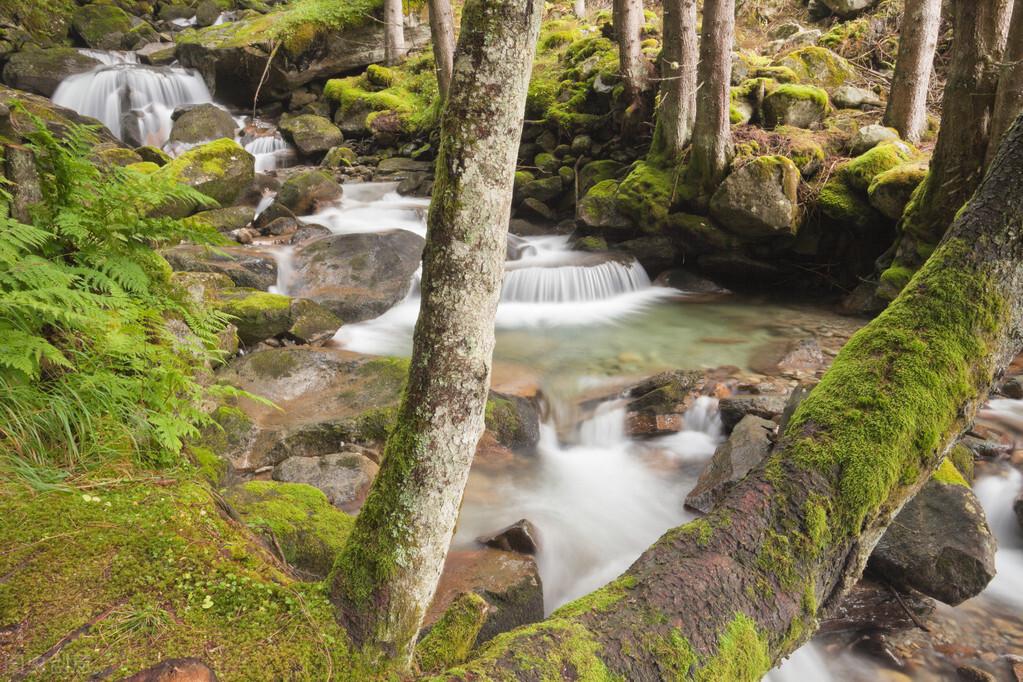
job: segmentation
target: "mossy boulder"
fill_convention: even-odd
[[[252,221],[254,213],[252,206],[232,206],[224,208],[214,209],[197,213],[190,217],[190,220],[202,222],[218,231],[224,233],[245,227]]]
[[[619,185],[618,180],[608,179],[597,183],[583,196],[578,205],[578,218],[584,226],[593,230],[606,231],[628,231],[632,225],[628,217],[621,212],[616,198]]]
[[[223,205],[230,205],[254,179],[254,157],[234,141],[226,138],[204,144],[189,150],[161,168],[160,172],[192,187]],[[191,213],[194,208],[186,212]]]
[[[71,15],[77,6],[74,0],[34,0],[30,1],[12,1],[0,2],[0,25],[16,29],[7,33],[10,42],[19,42],[23,41],[43,46],[65,43],[67,41]]]
[[[579,169],[578,178],[578,183],[580,195],[585,195],[593,186],[602,181],[617,178],[623,168],[622,164],[616,161],[609,159],[602,159],[589,162],[584,165]]]
[[[769,128],[785,125],[801,128],[811,128],[821,124],[829,108],[828,93],[821,88],[806,85],[784,84],[774,90],[764,98],[763,105],[764,122]]]
[[[157,41],[148,43],[136,50],[136,53],[142,63],[157,66],[163,66],[168,65],[175,61],[177,54],[177,47],[175,43],[171,42],[163,42]]]
[[[325,154],[330,149],[341,144],[344,138],[340,129],[327,118],[313,114],[301,114],[296,116],[287,114],[280,119],[279,127],[283,135],[296,146],[300,153],[306,156],[313,156]]]
[[[119,7],[113,5],[97,4],[84,5],[75,10],[72,16],[71,23],[74,30],[85,43],[91,48],[104,50],[114,50],[128,47],[125,43],[125,39],[133,27],[132,17]]]
[[[915,190],[922,183],[928,172],[928,165],[926,161],[920,162],[908,162],[877,174],[871,181],[868,187],[868,195],[870,204],[891,220],[896,221],[901,217]]]
[[[163,150],[151,145],[147,145],[135,148],[135,151],[144,161],[153,163],[159,167],[164,166],[172,160],[172,157]]]
[[[276,465],[273,471],[273,479],[277,481],[310,485],[323,492],[331,504],[348,513],[356,513],[365,501],[370,487],[378,471],[378,464],[362,453],[352,448],[343,452],[314,457],[291,457]]]
[[[277,282],[277,267],[276,260],[272,254],[251,248],[225,246],[214,248],[196,245],[183,244],[159,251],[175,271],[184,272],[217,273],[226,276],[238,286],[251,288],[264,291]]]
[[[898,141],[900,137],[896,129],[877,124],[872,124],[860,128],[852,137],[849,144],[850,153],[854,156],[861,155],[880,144],[886,142]]]
[[[508,448],[533,448],[539,440],[539,410],[536,401],[518,396],[490,391],[485,408],[485,427],[494,434],[497,441]]]
[[[835,88],[856,77],[855,67],[845,59],[825,47],[815,46],[809,46],[791,52],[775,61],[773,65],[789,68],[797,77],[799,82],[812,84],[826,88]]]
[[[618,211],[629,219],[640,233],[659,233],[674,205],[692,196],[677,169],[645,161],[640,161],[635,163],[629,173],[621,182],[615,195]]]
[[[52,47],[43,49],[28,49],[11,55],[3,69],[3,81],[12,87],[52,98],[60,83],[69,76],[89,71],[101,65],[101,62],[74,49],[66,47]]]
[[[288,209],[295,215],[307,215],[315,212],[320,205],[339,200],[342,195],[342,188],[329,173],[319,170],[299,171],[292,175],[283,183],[275,198],[275,203]]]
[[[863,193],[852,187],[846,180],[843,174],[839,173],[832,176],[822,187],[818,195],[818,207],[825,218],[845,227],[858,231],[864,231],[869,229],[884,217],[869,204]]]
[[[713,194],[710,204],[710,213],[716,222],[738,236],[754,240],[759,239],[794,235],[799,227],[800,213],[797,194],[801,173],[791,160],[783,156],[765,156],[756,158],[731,173]]]
[[[204,142],[224,138],[233,139],[237,125],[233,117],[225,110],[213,104],[205,103],[178,109],[172,114],[173,124],[169,139],[170,143],[198,144]]]
[[[529,181],[519,189],[519,195],[524,199],[533,199],[542,202],[549,202],[559,197],[563,191],[564,185],[563,181],[558,175]]]
[[[816,175],[822,167],[826,156],[823,147],[816,140],[800,137],[796,137],[790,140],[789,148],[786,154],[791,161],[795,164],[803,178],[810,178]]]
[[[273,481],[250,481],[227,489],[224,494],[225,499],[248,526],[264,537],[269,547],[278,547],[289,564],[317,578],[326,576],[331,569],[335,558],[341,551],[354,525],[354,518],[331,505],[324,493],[314,487],[300,483],[284,483]]]
[[[669,215],[665,227],[666,231],[682,249],[684,253],[693,254],[705,254],[727,252],[741,249],[741,244],[739,238],[724,230],[713,222],[710,218],[700,215],[678,212]]]
[[[124,147],[114,146],[104,146],[94,151],[94,159],[101,165],[109,167],[114,166],[126,167],[130,165],[142,163],[143,161],[142,157],[133,150]]]
[[[881,143],[840,167],[839,171],[850,187],[865,195],[872,181],[883,172],[893,169],[912,159],[918,152],[913,146],[901,141]]]
[[[344,168],[353,166],[357,162],[358,156],[351,148],[343,146],[337,146],[328,150],[321,163],[322,166],[329,168]]]
[[[246,288],[235,288],[219,292],[217,296],[217,307],[231,316],[241,342],[248,346],[273,338],[282,337],[299,343],[316,344],[330,340],[341,326],[341,320],[327,309],[313,301]]]

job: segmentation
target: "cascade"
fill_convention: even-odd
[[[648,288],[651,282],[639,262],[624,263],[614,260],[607,260],[595,265],[568,265],[557,267],[526,267],[509,269],[506,274],[501,296],[502,302],[521,302],[554,303],[596,301]]]

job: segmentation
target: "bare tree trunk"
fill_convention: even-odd
[[[404,58],[406,54],[404,35],[404,27],[403,4],[402,0],[384,0],[385,48],[385,61],[387,65],[394,65],[400,63]]]
[[[428,0],[430,28],[437,74],[438,85],[442,102],[446,100],[450,89],[455,43],[453,14],[450,0]]]
[[[665,0],[663,15],[663,45],[659,61],[661,82],[655,131],[651,151],[672,160],[680,158],[692,135],[696,106],[696,80],[698,56],[697,37],[697,15],[696,0]]]
[[[926,127],[927,100],[941,18],[941,0],[906,0],[900,31],[899,50],[885,116],[885,124],[898,130],[903,139],[915,143],[919,141]]]
[[[1023,0],[1016,0],[1013,12],[993,110],[987,158],[989,162],[993,159],[1001,139],[1012,122],[1023,110]]]
[[[484,408],[489,382],[494,335],[494,318],[502,281],[514,173],[523,120],[525,99],[544,3],[531,0],[469,0],[465,3],[449,98],[441,122],[441,140],[423,264],[421,312],[415,330],[408,383],[399,408],[396,425],[388,439],[381,468],[331,576],[332,600],[355,645],[377,665],[407,665],[425,612],[432,599],[449,546],[474,451],[484,428]]]
[[[897,300],[849,341],[823,379],[799,407],[771,454],[707,517],[667,532],[618,579],[596,592],[560,609],[544,622],[506,634],[483,650],[477,659],[446,675],[446,679],[539,679],[538,669],[555,671],[563,679],[677,679],[754,681],[805,641],[861,574],[872,548],[898,511],[919,490],[970,423],[1000,374],[1019,350],[1023,331],[1023,197],[1011,189],[1023,186],[1023,115],[1011,128],[981,187],[951,229],[940,247]]]
[[[585,19],[586,15],[586,5],[585,0],[574,0],[573,7],[574,15],[579,19]]]
[[[619,22],[615,27],[619,51],[619,58],[625,93],[629,103],[625,119],[625,127],[627,131],[632,128],[634,123],[645,118],[643,94],[649,80],[647,64],[642,53],[642,31],[644,23],[643,0],[613,0],[617,11],[615,15]]]
[[[915,193],[899,224],[900,235],[891,266],[881,277],[878,297],[891,300],[931,252],[956,214],[976,188],[983,174],[999,66],[1004,51],[1010,7],[1007,0],[954,0],[952,8],[954,15],[954,38],[949,73],[944,92],[941,126],[927,177]]]
[[[697,103],[689,170],[689,178],[698,185],[700,196],[709,197],[726,175],[733,155],[733,147],[731,141],[729,108],[730,100],[731,53],[734,36],[734,0],[705,0],[699,54]]]

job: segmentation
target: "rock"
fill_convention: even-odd
[[[250,248],[219,246],[214,249],[202,246],[184,244],[162,250],[161,254],[175,271],[219,273],[227,276],[238,286],[265,291],[276,283],[277,275],[276,259],[271,254]]]
[[[799,170],[791,160],[782,156],[758,157],[731,173],[713,194],[710,204],[710,212],[713,219],[723,227],[739,236],[755,239],[795,235],[799,225],[799,208],[797,194],[800,177]]]
[[[556,176],[533,180],[522,186],[519,192],[520,196],[524,199],[530,198],[542,202],[549,202],[559,197],[563,189],[563,183],[560,177]]]
[[[276,465],[273,470],[273,479],[280,482],[302,483],[313,486],[323,492],[331,504],[349,513],[356,513],[362,506],[379,468],[377,464],[359,452],[353,450],[345,452],[325,455],[317,457],[291,457]]]
[[[863,193],[869,192],[869,186],[876,177],[886,171],[897,167],[912,159],[918,152],[913,146],[901,141],[897,140],[881,143],[839,167],[838,171],[845,182],[853,189]]]
[[[629,230],[632,226],[631,221],[621,213],[616,197],[619,184],[616,180],[609,179],[597,183],[583,196],[578,205],[578,220],[587,227],[602,230]]]
[[[540,421],[538,405],[534,399],[491,391],[486,404],[485,417],[486,428],[493,433],[499,443],[509,448],[527,449],[535,447],[539,440],[539,429]]]
[[[893,141],[898,141],[900,138],[898,132],[893,128],[886,127],[879,124],[871,124],[861,128],[855,133],[850,141],[850,151],[852,156],[858,156],[866,152],[884,142]]]
[[[196,658],[177,658],[165,660],[155,666],[149,667],[125,678],[120,682],[217,682],[218,678],[213,671],[205,662]]]
[[[860,13],[876,4],[877,0],[820,0],[824,5],[841,18],[850,18]]]
[[[143,161],[153,163],[158,167],[162,167],[171,161],[171,157],[161,149],[150,145],[146,145],[135,148],[135,151]]]
[[[702,380],[702,375],[698,372],[679,370],[673,370],[650,377],[629,389],[625,396],[631,399],[626,406],[626,430],[630,436],[653,436],[673,433],[685,429],[684,416],[688,399]]]
[[[828,95],[823,89],[807,85],[785,84],[778,87],[765,97],[763,105],[764,118],[766,126],[772,128],[783,125],[805,128],[820,126],[829,107]]]
[[[400,181],[396,190],[400,195],[427,198],[431,197],[434,181],[433,175],[429,173],[423,173],[415,172],[408,174],[405,178]]]
[[[330,311],[313,301],[246,288],[236,288],[218,292],[217,306],[233,317],[232,321],[237,327],[240,340],[247,346],[252,346],[271,338],[283,337],[294,341],[313,345],[325,342],[334,336],[341,325],[341,321]]]
[[[339,200],[342,195],[342,188],[330,174],[320,170],[308,170],[291,175],[282,185],[275,199],[274,203],[282,205],[288,209],[295,215],[308,215],[314,213],[324,204]]]
[[[97,147],[124,147],[123,143],[115,137],[95,119],[81,115],[74,111],[55,104],[45,97],[0,85],[0,111],[7,111],[7,114],[0,114],[0,135],[5,134],[9,136],[15,133],[10,127],[19,130],[30,130],[34,125],[28,114],[32,114],[40,118],[48,130],[58,137],[64,137],[72,125],[90,125],[96,127]],[[27,113],[12,109],[11,104],[16,100],[22,104]]]
[[[173,125],[170,136],[168,141],[189,144],[195,144],[224,138],[233,139],[237,126],[235,120],[227,111],[213,104],[205,103],[177,109],[172,114]]]
[[[298,245],[332,234],[329,228],[316,224],[301,224],[299,228],[291,236],[289,240],[289,244],[294,245]]]
[[[101,65],[99,61],[71,48],[63,47],[53,47],[42,49],[31,49],[15,53],[9,59],[3,69],[3,81],[14,88],[34,93],[48,97],[52,97],[60,83],[69,76],[89,71]]]
[[[205,27],[213,25],[221,13],[221,9],[215,0],[201,0],[196,7],[195,15],[196,21],[196,25],[200,27]]]
[[[1016,400],[1023,399],[1023,380],[1018,376],[1012,376],[1002,382],[997,391],[1006,397]]]
[[[707,468],[701,473],[696,485],[685,499],[685,507],[707,514],[727,493],[738,482],[770,452],[772,445],[771,437],[777,425],[773,422],[751,415],[747,415],[736,425],[727,441],[717,448]]]
[[[350,533],[355,519],[332,506],[322,492],[311,486],[300,483],[285,483],[274,481],[251,481],[227,488],[223,498],[248,526],[264,537],[268,546],[274,554],[282,553],[288,564],[303,571],[311,578],[320,578],[328,574]]]
[[[725,432],[731,432],[738,423],[747,416],[751,415],[767,420],[777,420],[782,415],[787,403],[787,397],[782,394],[761,394],[757,395],[736,395],[720,399],[718,404],[719,414]]]
[[[782,374],[813,373],[822,368],[826,362],[817,340],[813,337],[796,341],[777,363],[777,371]]]
[[[449,552],[434,598],[424,620],[427,625],[434,623],[461,593],[476,592],[491,606],[476,641],[477,646],[504,632],[542,620],[544,616],[542,586],[535,562],[532,557],[488,548],[479,550],[454,550]]]
[[[957,677],[964,682],[997,682],[997,678],[991,674],[973,666],[967,665],[961,665],[956,668]]]
[[[623,241],[614,245],[613,250],[629,254],[637,260],[650,277],[654,277],[681,261],[683,254],[672,239],[666,236],[646,236]]]
[[[344,138],[341,131],[328,118],[311,114],[302,114],[295,116],[287,114],[280,119],[279,128],[284,137],[293,143],[301,154],[305,156],[312,156],[325,153],[332,148],[341,144]]]
[[[94,158],[99,165],[109,167],[117,166],[122,167],[132,166],[140,170],[135,164],[141,164],[143,160],[134,150],[123,147],[118,147],[111,146],[107,147],[100,147],[94,151]],[[152,168],[148,170],[156,170]]]
[[[378,173],[390,175],[422,172],[423,173],[431,173],[434,169],[434,163],[427,161],[422,161],[399,156],[394,156],[380,161],[376,169]]]
[[[252,220],[254,212],[250,206],[231,206],[224,208],[214,209],[197,213],[191,216],[191,220],[203,222],[220,232],[229,232],[246,227]]]
[[[285,236],[295,233],[301,225],[300,221],[293,217],[281,217],[273,220],[265,227],[264,232],[269,235],[276,236]]]
[[[169,65],[176,59],[177,47],[176,43],[170,42],[151,42],[136,50],[136,53],[142,63],[157,66]]]
[[[321,163],[322,166],[330,168],[344,168],[353,166],[357,161],[357,155],[353,150],[348,147],[342,147],[332,147],[325,155]]]
[[[873,178],[868,187],[868,194],[870,205],[891,220],[896,221],[900,219],[913,193],[926,176],[928,171],[928,163],[924,162],[907,162],[880,173]]]
[[[1013,511],[1021,528],[1023,528],[1023,490],[1017,496],[1013,504]]]
[[[538,221],[551,223],[557,221],[557,214],[545,203],[534,198],[527,198],[522,201],[517,211],[517,215],[526,219],[538,220]]]
[[[854,66],[845,59],[826,48],[818,46],[810,46],[795,50],[773,62],[775,67],[784,67],[790,70],[798,82],[811,84],[830,89],[836,88],[848,81],[856,78],[857,72]]]
[[[881,106],[882,103],[879,97],[872,91],[850,85],[843,85],[831,91],[831,101],[837,108],[852,109],[862,109]]]
[[[682,268],[675,268],[661,273],[655,280],[654,285],[665,286],[677,289],[684,293],[703,294],[727,294],[731,292],[727,289],[708,279]]]
[[[293,255],[294,276],[290,289],[296,295],[320,302],[347,322],[356,322],[378,316],[403,299],[409,290],[412,275],[418,269],[425,240],[421,237],[405,230],[389,230],[373,233],[347,234],[334,235],[310,242],[298,248]]]
[[[953,606],[980,593],[995,575],[994,556],[996,546],[982,508],[973,493],[952,465],[946,460],[939,471],[899,513],[875,547],[869,561],[870,569],[901,589],[913,589]],[[951,475],[941,476],[943,470],[951,469]]]
[[[242,191],[254,180],[254,157],[231,139],[220,139],[191,149],[182,154],[160,169],[159,173],[166,175],[192,187],[223,205],[231,205]],[[176,214],[184,211],[186,215],[194,211],[194,207],[181,207],[175,206],[168,209]]]
[[[621,163],[608,159],[591,161],[581,167],[578,174],[578,181],[579,191],[581,196],[585,195],[594,185],[605,180],[614,180],[621,172],[623,167]]]
[[[478,537],[477,542],[486,546],[505,551],[528,555],[535,555],[539,546],[538,539],[538,533],[534,525],[526,519],[521,519],[515,523],[491,535]]]
[[[105,50],[116,50],[129,46],[125,44],[125,37],[133,28],[132,17],[119,7],[114,5],[96,4],[89,4],[76,9],[72,16],[72,26],[74,30],[90,48]]]

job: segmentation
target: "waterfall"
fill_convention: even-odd
[[[557,267],[528,267],[509,270],[506,274],[501,296],[502,302],[522,302],[555,303],[597,301],[611,298],[621,294],[638,291],[650,287],[650,281],[642,266],[636,261],[626,264],[612,260],[595,265],[572,265]]]
[[[247,139],[243,138],[242,143],[245,149],[255,157],[255,172],[262,172],[288,166],[295,158],[294,149],[277,133],[262,135]]]
[[[104,65],[111,66],[121,64],[138,64],[139,60],[136,53],[127,51],[117,51],[95,50],[87,48],[79,48],[77,51],[100,62]]]
[[[125,61],[103,66],[88,72],[71,76],[60,84],[52,99],[55,103],[99,120],[118,138],[130,144],[145,144],[161,147],[169,137],[172,125],[171,116],[176,108],[188,105],[212,102],[212,98],[203,80],[196,72],[180,68],[148,67]]]

